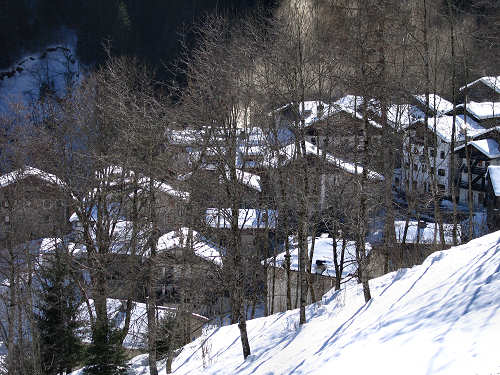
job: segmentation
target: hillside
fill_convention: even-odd
[[[210,332],[185,347],[173,363],[173,374],[260,374],[264,375],[337,373],[358,374],[490,374],[500,372],[500,358],[498,350],[498,334],[500,330],[500,232],[496,232],[451,249],[431,254],[422,265],[400,270],[370,281],[373,299],[364,305],[362,289],[353,283],[340,292],[331,292],[323,297],[322,303],[309,306],[307,310],[308,324],[298,328],[298,310],[249,321],[248,326],[252,356],[243,362],[238,331],[236,325],[223,327]],[[130,374],[148,374],[147,355],[134,358],[131,362]],[[165,362],[160,364],[161,374],[165,374]],[[207,356],[202,357],[202,347]]]

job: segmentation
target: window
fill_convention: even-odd
[[[445,170],[443,169],[438,169],[438,175],[441,176],[445,176],[446,174]]]
[[[435,170],[434,167],[431,167],[430,170],[430,174],[433,175],[435,174]]]
[[[4,220],[6,224],[10,223],[10,217],[9,216],[5,216]]]
[[[418,171],[418,167],[416,163],[415,165],[414,163],[413,168],[415,171]]]
[[[430,148],[429,151],[429,155],[433,157],[437,156],[436,155],[436,150],[432,148]]]
[[[446,190],[445,185],[441,184],[438,184],[438,186],[439,190],[444,191]]]
[[[445,152],[443,151],[440,152],[440,157],[441,159],[445,159]]]

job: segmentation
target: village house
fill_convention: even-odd
[[[395,220],[394,225],[398,252],[391,254],[391,264],[389,264],[389,270],[394,270],[404,267],[410,267],[420,264],[433,252],[442,249],[440,231],[438,223],[421,220]],[[453,224],[443,223],[444,247],[447,248],[453,246]],[[457,238],[458,244],[462,243],[462,232],[461,225],[457,224]],[[380,252],[380,245],[373,245],[375,251]]]
[[[69,214],[71,207],[71,201],[68,196],[63,182],[56,176],[33,167],[28,166],[0,176],[0,239],[2,246],[12,245],[44,237],[61,236],[71,232],[68,223]]]
[[[282,137],[281,142],[286,144],[291,142],[300,128],[304,127],[306,141],[326,151],[342,155],[347,160],[355,154],[362,142],[363,112],[363,97],[351,95],[347,95],[330,104],[320,101],[306,101],[302,103],[290,103],[270,113],[275,117],[276,127],[281,130]],[[367,133],[368,140],[373,146],[369,149],[376,149],[382,139],[382,126],[374,120],[371,101],[367,108],[369,115]],[[286,130],[288,130],[288,139],[286,136]]]
[[[333,255],[333,239],[325,233],[315,238],[314,245],[311,237],[308,238],[308,254],[311,264],[311,271],[308,275],[310,280],[306,304],[310,304],[320,300],[325,293],[336,286],[336,273]],[[287,310],[287,290],[286,251],[280,253],[264,261],[267,271],[267,302],[270,313],[282,312]],[[354,241],[336,239],[336,245],[337,259],[338,265],[342,267],[340,284],[342,284],[352,279],[356,279],[358,266],[356,260],[356,245]],[[291,238],[290,255],[290,296],[292,309],[299,307],[300,283],[298,244],[295,238]],[[380,276],[383,271],[380,257],[370,256],[372,248],[370,244],[365,243],[368,259],[367,271],[371,278]],[[344,260],[341,264],[342,251]]]
[[[467,97],[467,101],[480,102],[500,102],[500,76],[484,76],[464,86],[459,89],[462,96],[463,102]]]
[[[500,230],[500,165],[494,165],[487,167],[486,180],[486,197],[487,219],[487,223],[489,231],[495,231]]]
[[[453,166],[451,162],[451,142],[453,122],[453,116],[429,117],[426,125],[424,118],[413,122],[407,129],[403,143],[402,176],[400,187],[402,191],[414,190],[425,193],[431,191],[431,182],[430,175],[435,174],[437,181],[437,185],[443,197],[451,197],[452,168],[460,169],[461,164]],[[465,121],[459,117],[455,118],[455,138],[456,146],[464,143],[466,134],[471,137],[481,134],[485,129],[473,121]],[[425,155],[425,144],[427,139],[427,155]]]
[[[470,167],[473,208],[479,209],[486,205],[486,193],[487,189],[486,182],[486,173],[490,165],[500,165],[500,127],[494,127],[483,132],[460,146],[455,148],[455,152],[457,156],[459,168],[458,182],[459,192],[459,202],[468,205],[469,195],[469,176],[467,160],[467,155],[470,161]]]
[[[320,211],[327,207],[330,195],[330,193],[334,193],[336,188],[353,183],[353,178],[359,177],[363,172],[363,166],[356,163],[351,163],[322,150],[312,143],[304,141],[304,150],[297,148],[295,142],[283,147],[276,152],[268,155],[265,164],[271,172],[277,168],[283,169],[284,173],[288,170],[295,170],[294,166],[304,157],[311,171],[310,195],[314,198],[315,210]],[[374,186],[385,178],[381,174],[372,170],[368,170],[367,174],[369,182]],[[292,194],[294,190],[294,186],[287,186]],[[272,182],[270,175],[268,184]]]
[[[413,95],[409,97],[409,101],[411,105],[411,114],[414,118],[419,119],[423,119],[426,113],[428,117],[438,117],[444,114],[453,109],[453,103],[434,93],[429,93],[428,103],[427,100],[426,95],[422,94],[417,95]]]
[[[458,104],[453,112],[453,110],[448,111],[447,114],[451,116],[454,113],[463,120],[466,116],[468,122],[475,122],[484,128],[490,128],[500,125],[500,102],[493,102],[489,101],[483,102],[478,102],[470,101],[463,104]]]

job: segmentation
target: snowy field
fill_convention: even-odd
[[[500,354],[498,341],[500,334],[500,231],[455,248],[432,254],[422,265],[400,270],[370,281],[373,298],[368,304],[364,304],[362,291],[358,285],[350,284],[338,293],[331,292],[324,296],[322,302],[307,308],[308,324],[298,327],[298,310],[291,311],[249,321],[247,326],[253,355],[243,362],[238,328],[234,325],[213,330],[185,347],[173,363],[173,374],[253,374],[258,375],[301,374],[500,374]],[[130,375],[148,374],[147,355],[135,357],[130,363]],[[159,363],[160,374],[165,374],[165,361]]]

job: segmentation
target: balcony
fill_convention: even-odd
[[[474,183],[471,185],[473,191],[484,192],[486,191],[485,187],[478,183]],[[459,185],[460,188],[463,189],[468,189],[469,187],[468,182],[466,181],[461,181]]]
[[[485,167],[472,167],[471,169],[471,173],[478,176],[483,176],[486,174],[487,170],[487,168]],[[467,166],[464,166],[463,173],[467,174],[468,173],[468,169]]]

